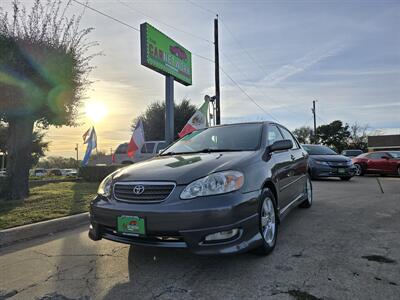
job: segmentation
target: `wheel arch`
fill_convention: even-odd
[[[272,193],[275,199],[275,203],[277,211],[279,211],[279,198],[277,189],[274,183],[270,179],[266,181],[265,180],[263,187],[263,189],[269,189]],[[277,218],[279,223],[280,222],[280,218],[278,213]]]

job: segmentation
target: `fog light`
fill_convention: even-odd
[[[237,229],[233,229],[231,230],[219,232],[212,234],[208,235],[205,237],[205,241],[211,241],[222,240],[226,240],[231,238],[237,235],[239,230]]]

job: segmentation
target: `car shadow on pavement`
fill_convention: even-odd
[[[140,246],[131,246],[129,250],[128,261],[129,281],[124,283],[119,283],[110,289],[103,299],[109,300],[120,299],[124,298],[128,299],[134,295],[138,299],[158,298],[162,296],[169,298],[178,298],[193,297],[198,289],[192,286],[199,280],[204,279],[203,277],[225,269],[228,273],[231,269],[240,269],[240,265],[251,265],[259,262],[260,257],[254,254],[250,253],[226,256],[199,256],[192,253],[185,249],[164,249]]]

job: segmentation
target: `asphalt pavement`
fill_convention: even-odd
[[[124,245],[104,240],[95,243],[87,238],[87,228],[80,228],[8,247],[0,250],[0,299],[160,299],[380,299],[400,299],[400,178],[382,177],[357,177],[348,182],[333,179],[329,180],[314,181],[314,203],[311,209],[294,209],[282,223],[279,230],[278,243],[273,253],[265,257],[250,253],[240,255],[220,257],[206,257],[194,255],[185,250],[168,250]]]

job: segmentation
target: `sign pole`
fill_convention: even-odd
[[[165,140],[167,144],[168,145],[172,143],[174,139],[174,77],[170,75],[166,75],[166,95],[165,99],[166,99],[165,121]]]
[[[214,20],[214,43],[215,49],[214,47],[215,53],[215,83],[216,95],[215,93],[216,99],[216,124],[219,125],[221,124],[220,117],[220,88],[219,67],[219,54],[218,33],[218,14],[217,16]]]

